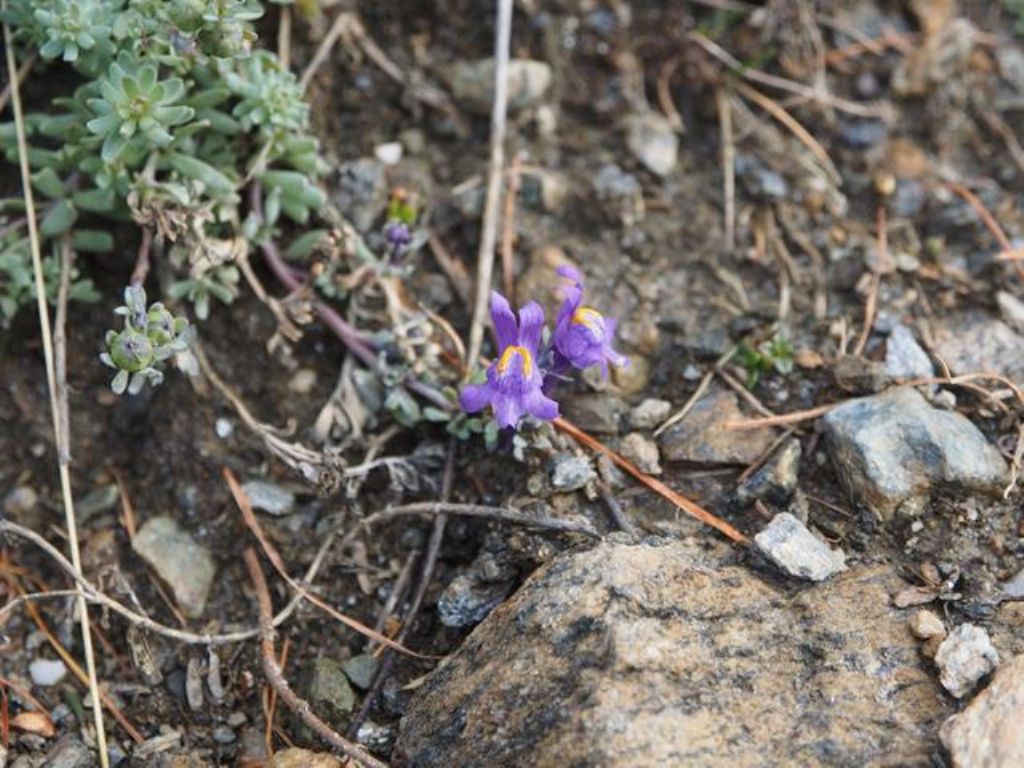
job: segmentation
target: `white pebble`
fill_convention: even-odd
[[[55,685],[63,679],[67,673],[67,669],[64,663],[59,660],[37,659],[29,665],[29,673],[32,680],[35,685],[43,687],[49,687]]]
[[[215,429],[217,436],[223,439],[228,439],[233,433],[234,427],[231,421],[226,418],[218,418],[215,423]]]
[[[383,164],[387,166],[391,166],[395,165],[401,160],[403,153],[403,145],[399,142],[390,142],[375,146],[374,153],[377,159]]]

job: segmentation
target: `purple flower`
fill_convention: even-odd
[[[545,395],[542,389],[543,375],[538,366],[538,353],[544,321],[544,310],[534,301],[520,308],[518,321],[507,300],[497,292],[491,292],[491,313],[499,350],[499,357],[487,367],[485,384],[467,385],[460,394],[460,404],[466,413],[475,413],[489,405],[493,406],[497,422],[500,427],[513,427],[525,413],[546,420],[557,418],[559,411],[557,403]]]
[[[404,223],[399,221],[391,221],[386,226],[384,232],[385,239],[392,250],[392,258],[396,259],[400,257],[404,254],[412,240],[412,236],[408,226]]]
[[[569,280],[570,284],[564,287],[564,301],[558,317],[553,336],[553,341],[556,352],[566,362],[577,368],[584,369],[596,364],[601,366],[606,377],[608,372],[608,363],[617,366],[628,366],[628,359],[613,349],[612,344],[616,323],[614,319],[605,318],[595,309],[582,305],[583,287],[580,273],[575,268],[564,266],[556,270],[560,276]]]

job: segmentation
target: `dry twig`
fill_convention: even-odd
[[[274,630],[272,620],[272,605],[267,583],[254,549],[249,548],[244,551],[244,558],[258,600],[262,664],[265,676],[283,703],[307,725],[329,744],[347,757],[369,768],[387,768],[387,765],[374,757],[362,747],[349,741],[335,731],[315,714],[309,704],[295,693],[284,676],[278,663],[274,646]]]
[[[70,439],[67,415],[67,391],[63,350],[64,331],[63,324],[66,314],[67,288],[65,284],[62,292],[65,308],[59,312],[56,340],[51,330],[45,283],[28,156],[28,151],[13,42],[9,26],[5,21],[3,28],[7,69],[10,83],[23,195],[28,223],[29,239],[39,322],[42,338],[52,420],[58,457],[58,466],[72,566],[76,575],[80,577],[82,572],[75,512],[70,479]],[[84,594],[79,588],[78,607],[89,688],[94,703],[100,701],[100,697],[88,610]],[[107,768],[109,761],[102,707],[94,706],[94,713],[97,747],[101,767]],[[66,284],[70,267],[70,249],[65,242],[62,265]],[[56,354],[54,341],[62,341]],[[6,4],[0,0],[0,8],[6,9]]]
[[[467,349],[467,371],[473,371],[478,364],[488,308],[494,261],[503,170],[508,91],[508,74],[513,0],[498,0],[498,10],[495,43],[495,85],[491,121],[491,144],[485,202],[477,264],[475,301]]]
[[[367,626],[361,622],[338,611],[317,596],[311,593],[294,579],[289,574],[281,556],[263,532],[257,520],[247,497],[231,471],[226,466],[223,470],[223,475],[246,524],[258,541],[264,553],[282,579],[297,593],[303,598],[319,608],[333,618],[359,633],[393,649],[415,658],[426,659],[435,658],[414,652]]]
[[[514,271],[514,251],[516,202],[519,191],[520,181],[520,159],[518,155],[514,155],[509,169],[508,182],[505,194],[505,203],[502,221],[501,254],[503,281],[503,286],[506,296],[513,305],[517,303],[515,294]]]
[[[735,248],[735,149],[732,122],[731,95],[728,87],[723,85],[718,88],[715,93],[719,120],[723,180],[724,216],[724,226],[726,249],[731,253]]]
[[[660,481],[637,468],[632,462],[564,419],[560,417],[554,420],[555,427],[567,434],[583,446],[606,455],[617,465],[638,480],[648,488],[672,503],[685,513],[703,523],[719,531],[735,542],[741,544],[749,544],[749,539],[731,525],[670,488]]]
[[[862,117],[886,118],[889,111],[884,105],[870,105],[850,101],[819,90],[798,82],[767,73],[744,65],[720,46],[698,32],[691,32],[687,37],[728,67],[734,74],[744,79],[791,93],[821,105]]]

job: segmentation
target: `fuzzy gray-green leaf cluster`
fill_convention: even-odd
[[[8,0],[3,17],[13,28],[21,59],[34,50],[40,57],[23,89],[30,94],[34,79],[45,82],[49,103],[26,116],[32,182],[43,203],[39,230],[52,241],[72,232],[74,248],[85,251],[114,250],[118,231],[126,232],[125,253],[135,249],[131,229],[111,228],[111,222],[133,223],[149,229],[158,242],[165,244],[180,282],[172,294],[193,299],[207,314],[210,296],[228,302],[236,293],[237,272],[230,262],[245,253],[224,243],[242,243],[258,233],[242,206],[242,186],[259,181],[264,195],[265,227],[273,228],[284,218],[303,223],[324,204],[324,196],[317,183],[324,169],[315,138],[309,133],[309,108],[295,77],[268,51],[254,49],[254,22],[263,15],[263,3],[252,0]],[[0,295],[14,296],[13,282],[22,281],[25,264],[5,249],[0,264]],[[18,156],[12,124],[0,124],[0,150],[12,164]],[[6,313],[23,300],[14,297],[0,308]]]

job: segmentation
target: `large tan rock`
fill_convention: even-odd
[[[950,718],[941,728],[941,738],[949,751],[955,768],[1014,768],[1024,765],[1024,654],[1004,664],[995,674],[991,683],[970,704],[963,712]]]
[[[394,760],[398,766],[643,766],[926,765],[937,744],[936,732],[949,707],[933,675],[924,669],[905,618],[890,607],[890,594],[900,587],[898,579],[885,568],[853,570],[829,584],[790,593],[763,582],[747,568],[716,563],[696,551],[697,544],[605,543],[590,551],[559,557],[537,572],[514,597],[493,612],[415,696],[403,721]]]

